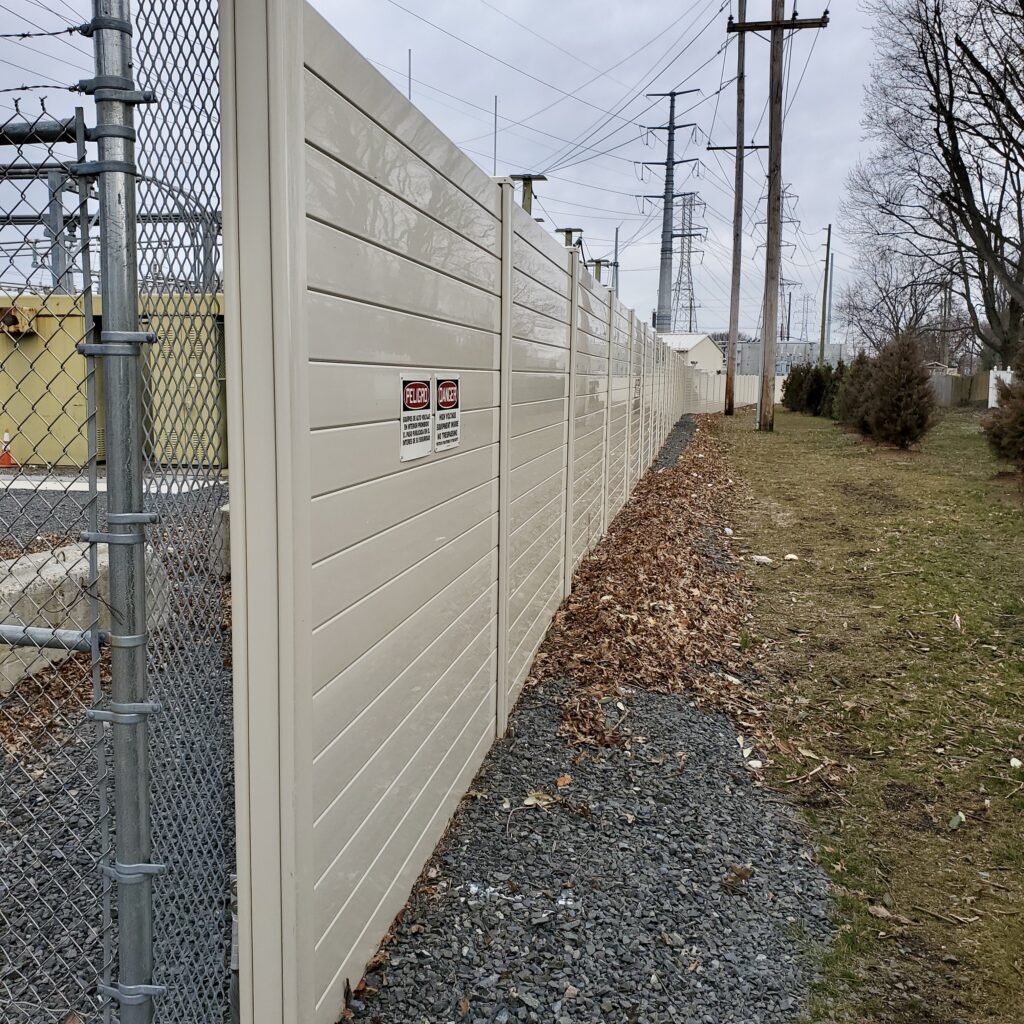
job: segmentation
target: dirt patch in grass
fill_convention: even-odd
[[[729,465],[740,485],[735,508],[737,546],[773,558],[772,564],[743,563],[755,599],[751,642],[759,671],[769,682],[768,704],[778,745],[767,778],[799,803],[816,834],[820,858],[836,883],[841,930],[809,1018],[816,1020],[925,1024],[1018,1021],[1024,1001],[1024,771],[1010,762],[1024,757],[1024,519],[1020,492],[1008,487],[987,449],[975,410],[948,412],[918,451],[896,455],[854,439],[824,420],[781,412],[773,435],[758,435],[748,414],[728,422],[724,433]]]

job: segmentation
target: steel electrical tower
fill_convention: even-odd
[[[700,200],[698,194],[693,191],[680,195],[678,229],[674,234],[680,241],[679,258],[672,302],[672,331],[694,333],[697,329],[696,311],[698,307],[695,297],[692,264],[694,251],[693,239],[703,237],[703,229],[694,229],[694,215],[697,204]]]
[[[665,167],[665,185],[663,195],[663,218],[658,299],[658,304],[653,326],[659,331],[670,331],[672,326],[673,246],[674,223],[673,212],[675,193],[675,166],[680,163],[695,162],[695,158],[680,160],[675,159],[675,132],[680,127],[692,127],[692,125],[675,125],[675,98],[680,95],[701,91],[698,89],[646,94],[650,98],[667,96],[669,100],[669,116],[667,125],[654,127],[647,130],[667,130],[666,160],[662,161],[645,161],[644,166],[656,165]]]

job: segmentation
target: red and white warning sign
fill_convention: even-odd
[[[421,375],[400,374],[401,399],[400,446],[400,461],[406,461],[430,455],[433,449],[431,378]]]
[[[440,452],[459,446],[461,438],[460,399],[460,376],[456,374],[435,375],[435,441],[434,450]]]

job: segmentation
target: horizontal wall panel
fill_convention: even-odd
[[[512,223],[514,234],[527,243],[539,253],[568,274],[569,270],[570,251],[547,230],[543,228],[517,204],[512,205]]]
[[[405,471],[411,464],[401,462],[399,454],[401,429],[398,419],[387,422],[314,431],[311,436],[311,450],[314,496],[332,492],[379,477]],[[485,409],[461,414],[461,441],[459,447],[425,456],[423,463],[435,464],[471,450],[496,443],[498,439],[498,409]]]
[[[317,150],[309,148],[306,159],[307,181],[306,207],[308,216],[372,242],[400,255],[496,294],[499,290],[500,262],[497,255],[482,248],[469,238],[445,226],[418,209]]]
[[[510,624],[509,641],[511,650],[517,645],[517,623],[532,621],[530,614],[531,607],[535,607],[539,591],[545,579],[562,563],[562,539],[559,538],[548,551],[541,554],[529,573],[516,590],[510,591],[508,620]]]
[[[498,297],[484,290],[457,280],[341,231],[310,220],[306,228],[308,275],[309,287],[315,291],[355,299],[462,324],[479,329],[497,331],[499,327],[500,303]]]
[[[561,500],[565,487],[565,457],[563,451],[559,453],[561,460],[556,462],[551,474],[538,482],[531,488],[513,499],[510,504],[509,515],[509,532],[514,536],[516,531],[528,521],[556,494]]]
[[[495,256],[499,254],[500,227],[496,213],[482,204],[429,165],[313,74],[307,74],[304,83],[307,108],[306,139],[310,145],[409,204],[433,216]]]
[[[513,502],[519,497],[525,494],[535,486],[546,480],[554,473],[565,468],[566,453],[564,447],[548,453],[516,469],[511,471],[509,493]]]
[[[512,333],[515,338],[566,348],[570,345],[567,309],[563,317],[552,317],[532,310],[518,302],[512,302]]]
[[[568,375],[547,373],[512,372],[510,385],[511,389],[511,400],[513,404],[565,398],[568,392]]]
[[[544,558],[538,568],[522,586],[517,604],[517,615],[512,623],[509,634],[509,649],[515,651],[522,643],[539,615],[550,602],[552,592],[557,583],[563,572],[562,553],[562,544],[553,549],[554,557]],[[544,577],[540,576],[539,571],[550,566],[552,570]],[[513,617],[510,613],[510,622]]]
[[[420,744],[421,740],[481,669],[492,662],[495,623],[492,594],[486,593],[398,678],[381,695],[339,733],[315,756],[314,799],[315,826],[327,834],[345,823],[367,817],[388,787],[388,774],[405,767]],[[344,849],[344,834],[338,830],[338,843],[328,840],[317,846],[322,859],[314,865],[319,877],[335,858],[332,851]],[[321,913],[334,916],[325,906]]]
[[[474,626],[496,612],[496,557],[488,553],[421,606],[392,633],[388,643],[375,645],[318,691],[313,697],[314,719],[312,753],[319,754],[386,691],[397,679],[418,663],[423,668],[440,665],[439,672],[454,660],[459,639],[464,638],[464,647],[479,630]],[[477,607],[482,598],[486,598],[484,608]]]
[[[321,361],[342,361],[352,363],[391,364],[403,367],[425,366],[449,369],[481,369],[498,370],[500,345],[498,334],[383,307],[314,292],[307,295],[307,326],[311,359]]]
[[[510,704],[515,701],[529,672],[534,656],[549,627],[552,617],[562,600],[563,579],[561,573],[556,571],[549,579],[538,597],[546,598],[540,607],[533,623],[525,629],[522,639],[511,655],[509,661],[509,682]]]
[[[498,495],[497,480],[492,480],[318,563],[314,565],[312,573],[313,594],[312,613],[315,628],[388,581],[496,513]]]
[[[518,270],[513,270],[512,298],[515,303],[555,320],[567,320],[569,304],[567,298],[559,292],[554,291]]]
[[[577,465],[586,457],[589,458],[596,450],[599,456],[603,457],[605,430],[603,412],[577,420],[577,436],[574,447],[574,459]]]
[[[490,178],[430,121],[408,103],[404,96],[348,43],[316,12],[304,4],[304,63],[307,68],[379,123],[387,127],[390,134],[402,142],[407,150],[417,155],[485,207],[497,218],[500,214],[498,190]],[[332,131],[338,132],[341,126],[333,126]],[[307,122],[312,113],[307,107]]]
[[[438,550],[362,600],[314,630],[312,652],[312,682],[314,694],[375,644],[383,640],[409,616],[493,549],[497,543],[497,516],[494,516]]]
[[[511,348],[511,370],[516,371],[534,371],[567,373],[569,353],[566,347],[513,337]]]
[[[400,419],[402,368],[395,366],[354,365],[333,362],[313,362],[310,368],[310,419],[313,430]],[[460,407],[463,413],[498,407],[500,379],[498,372],[460,370]]]
[[[512,438],[510,445],[510,467],[514,470],[549,452],[562,449],[567,437],[567,424],[559,422],[548,427],[544,427],[529,433]]]
[[[510,591],[518,591],[544,556],[553,547],[561,545],[564,539],[564,528],[561,515],[561,502],[556,500],[522,528],[510,542],[510,553],[509,587]]]
[[[510,418],[510,432],[512,437],[557,423],[565,423],[566,403],[564,399],[552,399],[534,402],[520,403],[511,407]]]
[[[523,238],[521,232],[517,230],[512,239],[513,257],[513,264],[521,273],[545,286],[550,290],[561,295],[568,301],[571,281],[568,271],[566,256],[562,255],[560,262],[553,261],[549,256],[545,255]]]
[[[350,948],[360,940],[364,923],[375,918],[378,909],[383,907],[382,918],[389,922],[404,903],[425,858],[435,845],[493,737],[493,709],[491,695],[484,696],[445,752],[441,744],[426,743],[422,757],[415,760],[394,783],[379,813],[380,821],[371,820],[356,838],[346,856],[317,886],[315,902],[346,898],[342,908],[315,946],[314,961],[316,976],[320,980],[318,1006],[332,1020],[344,1002],[344,985],[337,985],[339,965],[346,966]],[[455,707],[441,725],[458,727],[466,709]],[[371,955],[379,941],[378,936],[365,952]]]
[[[314,499],[311,508],[311,542],[313,560],[317,561],[409,518],[498,476],[498,445],[458,454],[434,463],[409,464],[410,469]]]
[[[577,374],[587,374],[600,376],[604,382],[607,376],[608,362],[604,355],[598,356],[592,356],[585,352],[578,349],[576,357],[576,368]]]
[[[593,374],[577,373],[575,380],[575,392],[576,396],[594,395],[599,396],[603,399],[606,391],[607,373]]]
[[[582,394],[578,388],[577,393],[573,403],[575,416],[577,424],[577,434],[581,429],[580,421],[596,413],[601,415],[602,421],[607,407],[607,397],[604,389],[594,389]],[[591,420],[591,425],[595,422]]]

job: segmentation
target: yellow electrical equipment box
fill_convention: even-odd
[[[45,297],[0,298],[0,434],[10,434],[10,455],[19,466],[81,469],[87,462],[87,359],[75,350],[86,337],[83,296],[50,294]],[[203,295],[159,294],[145,297],[140,313],[140,329],[156,332],[158,341],[143,347],[145,457],[164,466],[227,468],[227,435],[222,298],[219,294]],[[100,463],[106,460],[102,370],[97,373],[97,450]],[[102,320],[102,296],[93,296],[93,314],[98,338]]]
[[[76,345],[84,340],[85,325],[82,295],[51,295],[44,297],[0,298],[3,327],[0,331],[0,433],[10,436],[10,456],[20,465],[82,467],[87,461],[87,428],[86,359],[76,351]]]
[[[196,295],[162,293],[145,296],[140,314],[140,329],[155,332],[158,341],[147,346],[143,366],[146,445],[146,457],[159,465],[190,467],[228,467],[226,393],[222,296],[218,294]]]

